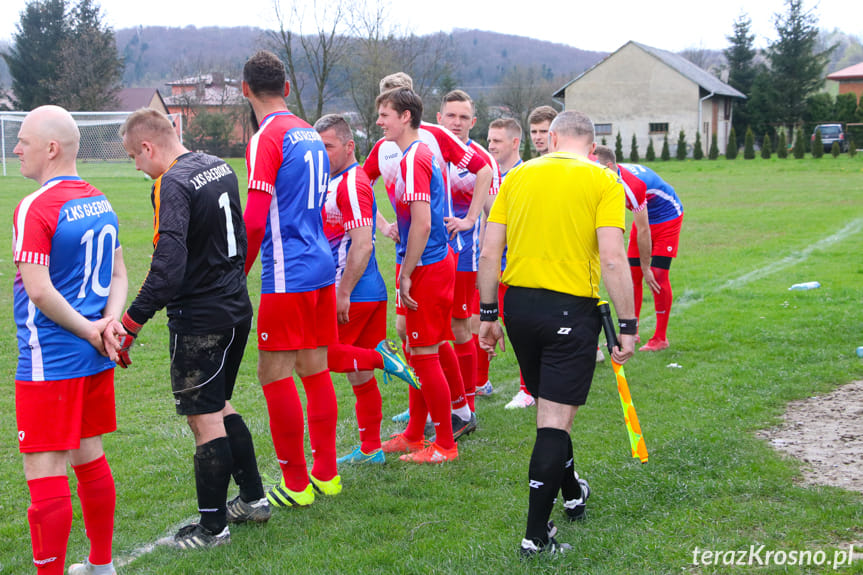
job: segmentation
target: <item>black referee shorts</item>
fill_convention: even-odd
[[[583,405],[588,395],[596,363],[596,349],[601,322],[596,299],[573,296],[568,294],[535,288],[509,287],[506,292],[504,306],[504,320],[509,338],[518,361],[526,387],[533,396],[568,405]]]
[[[169,350],[171,358],[171,380],[177,413],[181,415],[195,415],[218,412],[225,407],[225,402],[231,399],[237,375],[243,356],[251,325],[251,317],[232,328],[209,334],[189,334],[170,330]]]

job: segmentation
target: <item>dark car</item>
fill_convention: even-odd
[[[841,152],[847,152],[847,148],[848,144],[841,124],[818,124],[815,128],[810,140],[814,143],[816,133],[820,132],[821,139],[825,153],[830,151],[834,142],[838,142],[839,147]]]

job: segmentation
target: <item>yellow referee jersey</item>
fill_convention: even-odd
[[[598,298],[599,294],[600,264],[596,229],[600,227],[617,227],[625,230],[625,210],[624,189],[617,175],[582,156],[561,152],[554,152],[525,163],[507,175],[494,202],[488,221],[506,225],[507,263],[501,281],[506,285],[545,289],[577,296]]]

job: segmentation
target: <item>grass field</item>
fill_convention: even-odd
[[[460,461],[442,466],[409,466],[392,457],[384,467],[343,469],[344,493],[305,509],[276,512],[268,525],[232,527],[233,544],[207,552],[176,552],[165,548],[145,553],[120,570],[125,574],[442,573],[521,573],[656,574],[748,572],[787,573],[833,573],[832,566],[741,567],[693,565],[694,550],[741,551],[764,544],[764,550],[825,552],[827,561],[851,543],[863,543],[863,496],[834,488],[800,486],[800,463],[777,455],[754,432],[777,423],[787,401],[812,396],[863,376],[863,362],[853,351],[863,343],[863,261],[863,156],[836,159],[657,162],[651,165],[678,190],[686,210],[679,256],[670,274],[676,297],[669,332],[671,349],[657,354],[638,354],[626,368],[651,458],[644,467],[631,458],[610,366],[600,365],[588,403],[578,414],[573,432],[576,468],[593,486],[586,522],[568,525],[559,506],[552,514],[560,529],[558,539],[574,546],[572,553],[555,561],[522,562],[515,553],[526,519],[527,464],[534,438],[534,410],[505,411],[503,407],[518,387],[518,372],[511,350],[491,364],[495,395],[477,400],[480,429],[460,443]],[[119,430],[104,441],[119,490],[114,553],[123,562],[195,515],[193,441],[183,418],[175,416],[167,378],[167,335],[163,313],[145,327],[133,354],[133,368],[116,373]],[[0,486],[0,574],[32,571],[26,513],[28,498],[15,438],[13,382],[17,353],[12,319],[11,286],[14,269],[7,251],[0,266],[7,287],[0,294],[3,322],[0,368],[8,383],[0,388]],[[108,195],[119,215],[132,295],[141,283],[151,254],[152,217],[148,181],[129,166],[84,164],[81,172]],[[263,397],[255,379],[256,349],[249,345],[233,401],[253,430],[261,470],[278,477]],[[352,395],[343,376],[334,376],[340,413],[338,441],[340,455],[357,443]],[[0,214],[9,224],[15,204],[35,186],[18,175],[0,179]],[[384,433],[398,431],[388,417],[406,406],[405,388],[384,387]],[[87,547],[78,501],[67,563],[83,557]],[[384,238],[377,244],[382,270],[392,270],[393,244]],[[818,291],[787,291],[791,283],[820,280]],[[652,301],[642,312],[646,335],[652,334]],[[863,559],[839,572],[863,574]],[[249,285],[256,303],[259,282],[254,278]],[[242,161],[233,163],[243,179]]]

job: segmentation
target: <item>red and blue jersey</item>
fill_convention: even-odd
[[[404,151],[399,166],[399,175],[392,190],[388,189],[388,195],[395,211],[400,239],[396,251],[396,263],[401,264],[405,255],[411,222],[410,204],[415,201],[423,201],[430,204],[431,228],[424,250],[417,265],[422,266],[437,263],[448,256],[448,235],[444,221],[444,206],[446,199],[443,177],[431,150],[423,143],[417,140]]]
[[[622,177],[624,170],[628,171],[644,184],[646,188],[646,195],[649,223],[651,225],[663,223],[683,216],[683,206],[673,187],[660,178],[653,170],[638,164],[619,164]]]
[[[453,164],[458,169],[464,169],[475,175],[487,162],[476,154],[451,132],[440,125],[422,122],[418,132],[419,140],[430,149],[446,184],[448,168],[446,164]],[[382,139],[376,143],[362,166],[372,183],[382,176],[388,195],[392,196],[393,190],[399,177],[399,166],[402,158],[402,154],[396,143]],[[454,216],[449,189],[445,187],[446,197],[443,205],[444,216]]]
[[[40,189],[24,198],[15,209],[13,225],[13,262],[46,265],[53,286],[76,311],[93,322],[101,318],[109,295],[113,273],[114,253],[118,245],[118,219],[106,197],[97,189],[77,177],[58,177],[48,181]],[[44,315],[30,299],[25,289],[20,273],[16,273],[14,284],[14,314],[17,330],[19,356],[16,379],[23,381],[50,381],[92,375],[114,367],[114,363],[99,353],[91,344],[68,331]]]
[[[262,293],[291,293],[311,291],[333,284],[335,280],[335,268],[327,239],[323,230],[321,211],[329,180],[329,160],[319,134],[307,123],[288,111],[270,114],[262,121],[258,131],[250,140],[246,153],[249,188],[272,194],[264,239],[261,247],[262,277]]]
[[[322,215],[325,233],[328,239],[336,267],[336,286],[338,287],[345,269],[352,241],[347,231],[364,226],[372,226],[372,252],[368,263],[364,272],[351,293],[350,302],[375,302],[387,300],[386,286],[379,270],[375,255],[376,201],[369,179],[356,162],[330,180]]]
[[[453,215],[463,219],[468,213],[473,198],[476,181],[476,175],[465,168],[461,168],[451,163],[447,164],[448,175],[447,182],[453,208]],[[458,233],[455,238],[450,240],[450,245],[458,255],[457,271],[477,271],[479,256],[480,217],[472,228]],[[493,176],[492,183],[489,190],[489,195],[496,195],[500,185],[500,174],[496,161],[484,148],[472,140],[468,140],[467,146],[491,168]]]

